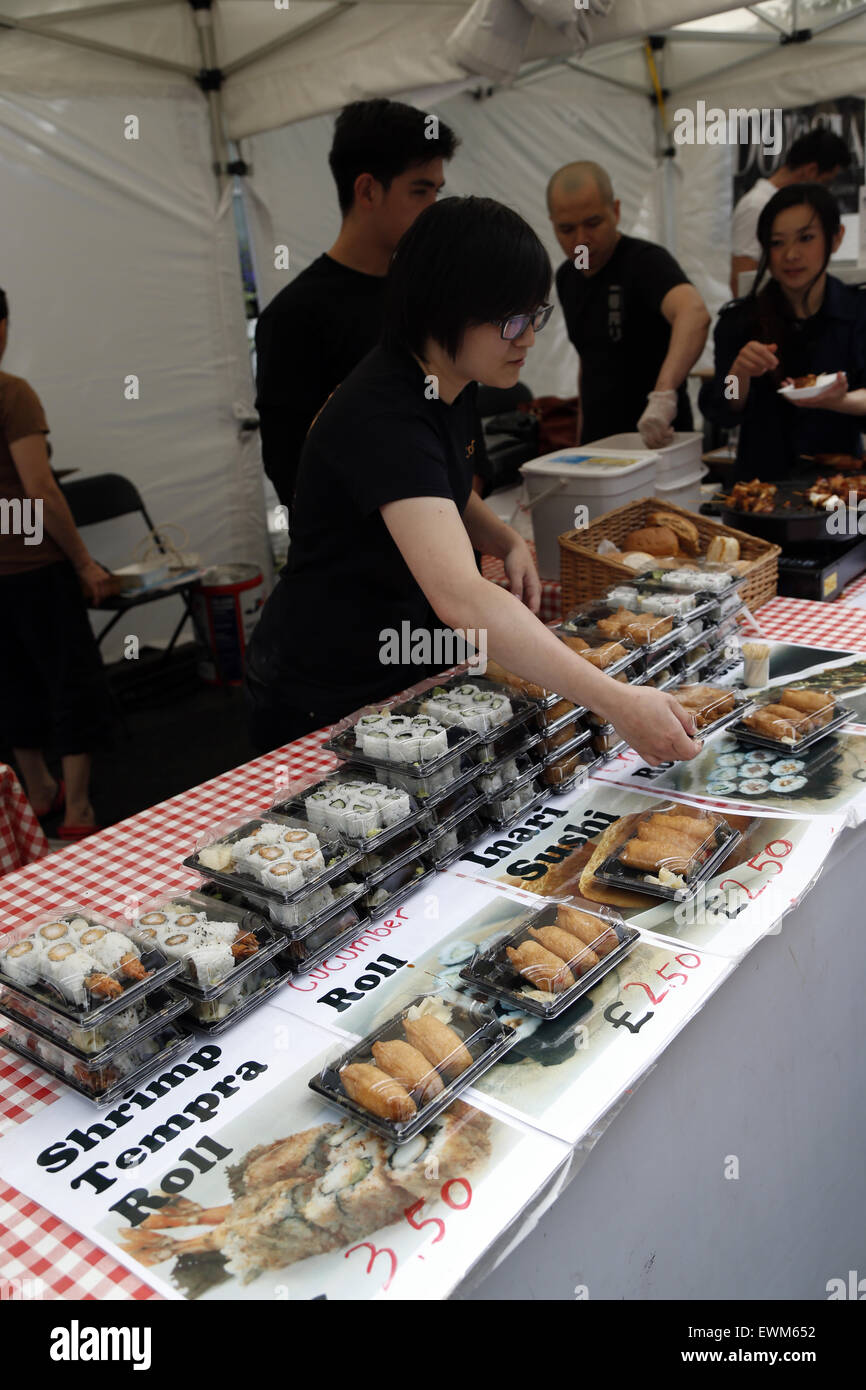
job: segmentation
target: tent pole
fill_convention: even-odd
[[[166,59],[156,58],[142,52],[134,52],[117,46],[55,30],[43,22],[36,23],[26,19],[20,19],[0,13],[0,30],[7,29],[34,35],[43,40],[61,43],[161,70],[180,74],[187,78],[195,76],[194,71],[183,64]]]
[[[189,0],[197,32],[202,62],[202,69],[198,77],[199,85],[207,98],[212,149],[214,158],[214,170],[221,197],[231,181],[228,171],[228,147],[224,131],[221,92],[223,74],[218,65],[212,19],[211,0]]]

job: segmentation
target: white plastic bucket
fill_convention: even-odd
[[[558,581],[560,573],[559,535],[634,500],[655,494],[657,454],[643,448],[627,451],[590,445],[563,449],[523,464],[520,470],[526,482],[540,577]],[[586,513],[578,512],[579,507],[586,508]]]
[[[655,489],[658,496],[686,509],[696,511],[704,499],[701,493],[701,483],[707,470],[702,462],[702,435],[698,431],[676,432],[673,443],[656,451],[657,457]],[[637,450],[643,447],[640,434],[635,432],[613,435],[594,442],[593,447],[622,450]]]

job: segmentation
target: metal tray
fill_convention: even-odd
[[[501,937],[483,952],[479,952],[460,972],[461,978],[472,988],[506,1001],[510,1007],[546,1020],[557,1018],[590,990],[631,951],[640,939],[639,931],[618,920],[600,918],[600,933],[609,928],[615,931],[620,944],[599,960],[598,964],[577,979],[572,987],[552,997],[549,1003],[526,996],[518,983],[521,979],[506,955],[506,948],[524,939],[530,926],[541,926],[554,924],[560,904],[554,902],[526,915],[520,925]]]
[[[482,1076],[517,1041],[513,1028],[493,1015],[481,1024],[458,1006],[454,1006],[450,1025],[473,1056],[473,1063],[454,1079],[444,1082],[443,1089],[438,1095],[420,1106],[414,1116],[407,1121],[391,1121],[372,1114],[346,1095],[339,1080],[340,1068],[355,1061],[371,1061],[373,1042],[395,1039],[406,1040],[400,1025],[409,1009],[427,998],[422,994],[356,1045],[348,1049],[333,1063],[327,1066],[308,1083],[311,1090],[390,1142],[398,1145],[406,1143],[420,1133],[450,1105],[454,1099]]]

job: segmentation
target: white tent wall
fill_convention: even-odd
[[[188,548],[209,562],[243,559],[269,565],[258,445],[240,440],[234,402],[250,407],[253,396],[234,226],[230,207],[219,216],[205,104],[196,88],[172,83],[161,77],[161,91],[41,96],[7,92],[0,100],[0,177],[3,189],[3,216],[0,220],[0,281],[10,298],[10,342],[3,368],[28,379],[42,398],[51,429],[55,465],[90,474],[119,471],[136,483],[156,524],[175,521],[189,533]],[[118,656],[123,634],[134,633],[143,641],[166,641],[183,610],[174,599],[148,606],[119,624],[106,656]],[[140,517],[90,528],[84,538],[99,560],[110,566],[125,563],[142,534]],[[124,380],[131,373],[140,379],[140,399],[125,399]],[[140,139],[124,139],[124,118],[137,115]]]
[[[528,220],[545,243],[555,268],[563,258],[546,213],[545,194],[548,177],[557,167],[574,158],[595,158],[609,170],[621,199],[623,228],[655,238],[660,228],[659,186],[651,105],[646,98],[626,92],[612,92],[608,85],[559,67],[522,86],[499,90],[490,98],[479,101],[466,92],[428,108],[454,127],[463,143],[446,171],[446,194],[472,194],[494,197],[512,206]],[[254,170],[246,182],[253,249],[262,305],[333,241],[340,226],[336,195],[327,160],[334,120],[328,115],[244,140],[243,149]],[[577,358],[567,339],[560,311],[538,338],[524,372],[535,394],[574,395]],[[290,270],[274,270],[274,246],[289,246]]]

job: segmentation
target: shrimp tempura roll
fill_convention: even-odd
[[[419,1051],[444,1075],[449,1079],[455,1078],[472,1065],[472,1057],[459,1036],[452,1028],[429,1014],[413,1020],[404,1019],[403,1026],[408,1042]]]
[[[347,1095],[372,1114],[393,1121],[407,1121],[417,1112],[417,1106],[401,1083],[374,1065],[365,1063],[354,1063],[342,1067],[340,1078]]]
[[[441,1077],[424,1054],[407,1042],[398,1039],[389,1041],[378,1041],[372,1045],[372,1053],[378,1066],[398,1081],[423,1105],[445,1089]]]
[[[594,951],[569,933],[555,926],[548,926],[540,928],[529,928],[529,934],[545,948],[565,962],[578,975],[584,974],[599,962],[599,958]]]
[[[568,967],[555,955],[544,947],[534,941],[525,941],[516,948],[506,947],[506,952],[515,970],[537,988],[555,993],[562,992],[575,984],[574,977]]]

